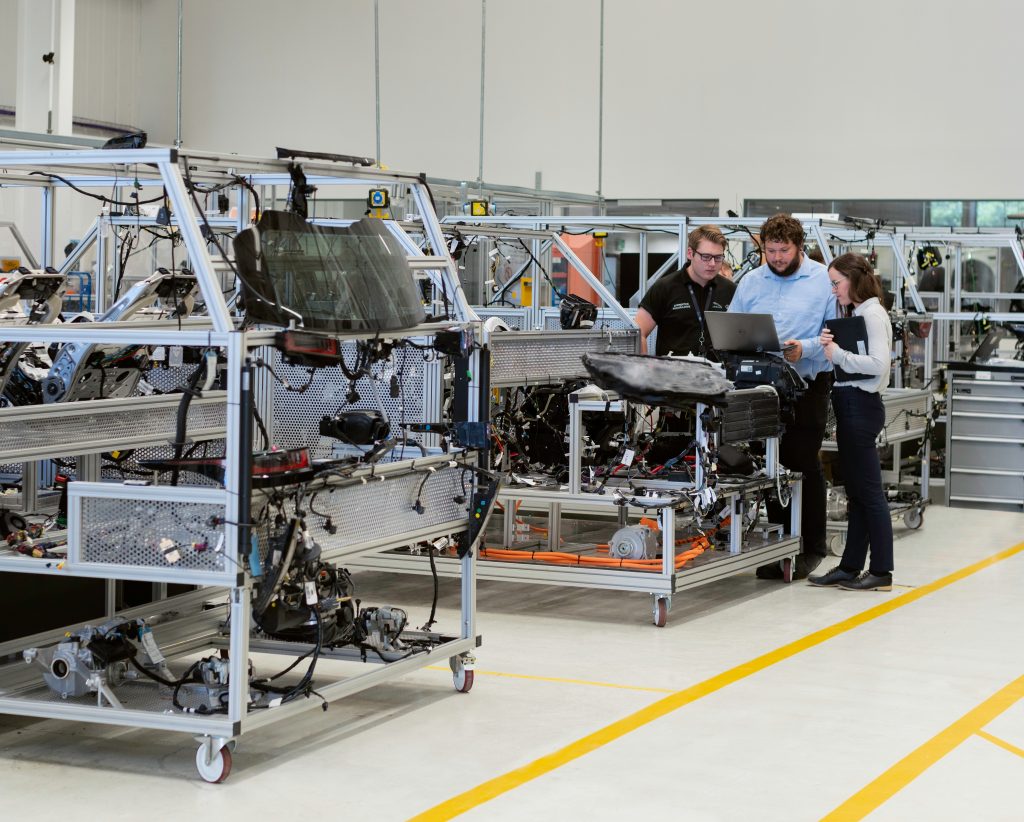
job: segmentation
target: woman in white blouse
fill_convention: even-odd
[[[832,388],[839,462],[848,500],[849,513],[846,545],[839,565],[823,575],[808,577],[809,584],[820,586],[837,586],[847,590],[892,590],[893,534],[888,503],[883,489],[876,439],[884,425],[885,411],[880,392],[888,386],[891,363],[892,331],[888,314],[881,303],[881,282],[866,259],[858,254],[846,253],[834,259],[829,266],[828,274],[838,301],[840,315],[864,317],[867,334],[866,352],[852,352],[839,347],[826,326],[820,337],[827,358],[847,376],[838,377]],[[870,561],[867,572],[863,570],[870,550]]]

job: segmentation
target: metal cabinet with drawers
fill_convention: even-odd
[[[1024,366],[972,366],[950,366],[947,436],[947,463],[946,504],[1022,511],[1024,507]]]

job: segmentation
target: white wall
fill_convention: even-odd
[[[16,36],[17,28],[16,22],[17,18],[18,0],[0,0],[0,25],[7,34],[7,41],[4,48],[0,48],[0,104],[13,106],[15,102],[16,90],[16,80],[17,52],[13,42]]]
[[[1023,195],[1015,168],[1024,118],[1016,93],[1024,4],[1017,0],[788,0],[783,5],[741,0],[715,6],[678,0],[606,0],[603,193],[609,197],[720,198],[724,209],[754,197],[916,198],[1018,198]],[[185,0],[184,145],[266,155],[278,144],[373,156],[376,152],[372,0]],[[545,188],[592,193],[598,188],[598,111],[599,5],[597,0],[487,0],[484,176],[487,181],[532,187],[538,170]],[[382,161],[391,167],[472,181],[478,175],[481,0],[380,0]],[[176,0],[78,0],[76,114],[139,124],[154,142],[172,143],[175,133]],[[0,13],[15,8],[14,0],[0,0]]]
[[[1024,118],[1012,92],[1019,73],[1019,33],[1024,17],[1024,4],[1013,0],[980,0],[970,3],[947,0],[789,0],[785,3],[731,2],[718,20],[698,12],[703,6],[693,3],[608,1],[606,122],[609,139],[606,155],[607,192],[628,196],[719,196],[725,206],[750,197],[923,198],[1017,197],[1021,193],[1020,176],[1011,171]]]
[[[74,116],[124,125],[138,125],[140,92],[139,67],[145,56],[142,52],[140,3],[136,0],[76,0],[75,39]]]

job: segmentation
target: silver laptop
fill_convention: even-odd
[[[705,317],[712,344],[716,351],[746,354],[769,353],[779,353],[782,349],[778,339],[774,318],[771,314],[717,312],[707,311]]]

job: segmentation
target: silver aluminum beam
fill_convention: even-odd
[[[566,258],[569,264],[579,272],[587,282],[598,294],[605,303],[619,318],[625,322],[628,328],[637,329],[638,327],[634,319],[618,302],[614,296],[607,288],[600,279],[591,272],[559,234],[553,232],[551,236],[552,240]]]
[[[416,653],[406,658],[379,666],[367,673],[354,676],[332,684],[317,687],[317,693],[329,702],[362,691],[406,673],[440,662],[446,661],[452,657],[472,651],[478,646],[475,636],[447,642],[423,652]],[[271,709],[249,712],[242,720],[242,732],[267,725],[308,710],[321,708],[322,703],[318,698],[295,700]]]
[[[29,268],[34,269],[38,269],[39,265],[36,258],[17,226],[13,221],[0,221],[0,227],[8,228],[11,232],[16,242],[25,258]]]
[[[207,311],[215,329],[221,332],[233,330],[233,322],[229,313],[221,286],[208,251],[207,244],[197,222],[193,203],[186,189],[177,162],[165,161],[159,164],[173,212],[177,215],[179,229],[189,253],[189,259],[203,295]]]

